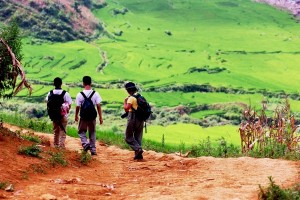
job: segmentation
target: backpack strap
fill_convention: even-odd
[[[89,97],[85,97],[87,96],[82,92],[80,92],[84,98],[85,99],[89,98],[90,99],[91,99],[95,92],[94,89],[93,91]]]
[[[61,95],[63,98],[66,92],[64,89],[60,95]]]
[[[137,99],[142,95],[140,95],[138,92],[137,95],[133,95],[135,94],[131,95],[131,96]],[[132,110],[135,111],[137,110],[132,107],[134,106],[131,106]],[[138,102],[136,103],[138,104]],[[138,101],[139,100],[137,100],[137,101]],[[138,106],[139,105],[137,105],[137,106]]]
[[[130,95],[137,99],[138,98],[142,95],[138,93],[136,95],[132,94],[134,95]]]
[[[65,95],[66,91],[64,89],[60,95],[63,97]],[[54,94],[52,89],[49,93],[49,97],[50,96]]]
[[[93,91],[89,97],[88,97],[90,100],[95,93],[94,89]]]
[[[82,92],[80,92],[84,98],[85,99],[87,99],[86,95]]]

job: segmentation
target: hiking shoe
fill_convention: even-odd
[[[86,144],[84,147],[84,151],[87,152],[89,149],[90,151],[90,144]]]
[[[134,158],[134,160],[142,160],[143,159],[143,155],[141,153],[140,155],[136,155]]]
[[[135,155],[134,160],[138,160],[143,159],[142,153],[143,155],[143,151],[141,148],[139,149],[136,151],[135,150]]]
[[[91,152],[92,157],[93,156],[97,155],[97,153],[95,152]]]

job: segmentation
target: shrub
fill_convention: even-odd
[[[263,188],[260,184],[259,186],[260,190],[258,198],[261,200],[299,200],[300,198],[300,189],[299,185],[292,189],[283,189],[276,185],[272,178],[273,177],[269,177],[270,184],[269,185],[267,188]]]
[[[128,9],[126,8],[122,8],[124,9],[113,9],[113,14],[116,15],[120,14],[125,15],[128,11]]]
[[[87,61],[88,60],[84,59],[82,60],[78,63],[68,68],[71,70],[73,70],[79,68],[87,62]]]
[[[63,166],[67,166],[68,163],[67,162],[64,156],[64,153],[61,151],[57,152],[49,152],[50,156],[51,156],[49,160],[50,163],[53,167],[57,165],[58,164]]]
[[[0,189],[4,190],[9,184],[10,183],[4,182],[0,182]]]
[[[219,145],[213,145],[211,142],[211,141],[210,137],[207,137],[207,139],[202,141],[197,145],[192,146],[191,149],[191,153],[190,155],[194,157],[206,156],[221,157],[235,157],[240,155],[240,149],[232,144],[230,144],[228,145],[226,140],[224,138],[220,138],[218,144]]]
[[[92,158],[90,154],[88,152],[84,151],[82,151],[80,155],[80,163],[84,164],[82,165],[87,165],[91,162]]]
[[[22,138],[26,140],[34,142],[40,144],[41,143],[41,139],[37,136],[36,136],[33,134],[23,134],[25,135],[21,135],[21,139]]]
[[[42,151],[40,147],[35,144],[33,144],[33,145],[25,147],[23,146],[20,147],[18,153],[21,154],[22,154],[34,157],[39,157],[39,155]]]

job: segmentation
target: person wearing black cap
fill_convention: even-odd
[[[125,98],[123,107],[124,107],[125,112],[128,113],[127,120],[127,125],[125,133],[125,141],[135,152],[134,160],[139,160],[143,159],[143,154],[142,143],[143,131],[144,121],[140,120],[141,119],[136,118],[134,110],[136,110],[138,106],[137,101],[137,99],[132,95],[136,95],[138,94],[138,90],[136,86],[133,82],[129,82],[125,84],[125,88],[128,92],[129,96]]]

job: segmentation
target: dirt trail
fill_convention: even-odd
[[[269,183],[268,176],[272,176],[276,183],[282,186],[289,186],[300,182],[300,162],[292,161],[269,159],[258,159],[246,157],[236,158],[215,158],[211,157],[189,158],[183,158],[176,155],[158,153],[151,151],[144,152],[144,161],[138,162],[133,160],[133,151],[123,150],[113,146],[106,146],[98,143],[96,161],[92,166],[79,168],[74,166],[70,166],[66,167],[62,170],[51,173],[36,176],[25,183],[20,184],[12,196],[5,197],[18,200],[31,199],[54,199],[63,200],[70,199],[74,200],[109,199],[173,199],[181,199],[215,200],[224,199],[233,200],[257,199],[258,189],[259,184],[265,186]],[[76,151],[81,149],[80,143],[79,139],[75,138],[67,137],[66,144],[67,149]],[[38,133],[34,134],[50,137],[51,143],[53,135]],[[20,128],[12,126],[4,125],[12,130],[17,130]]]

